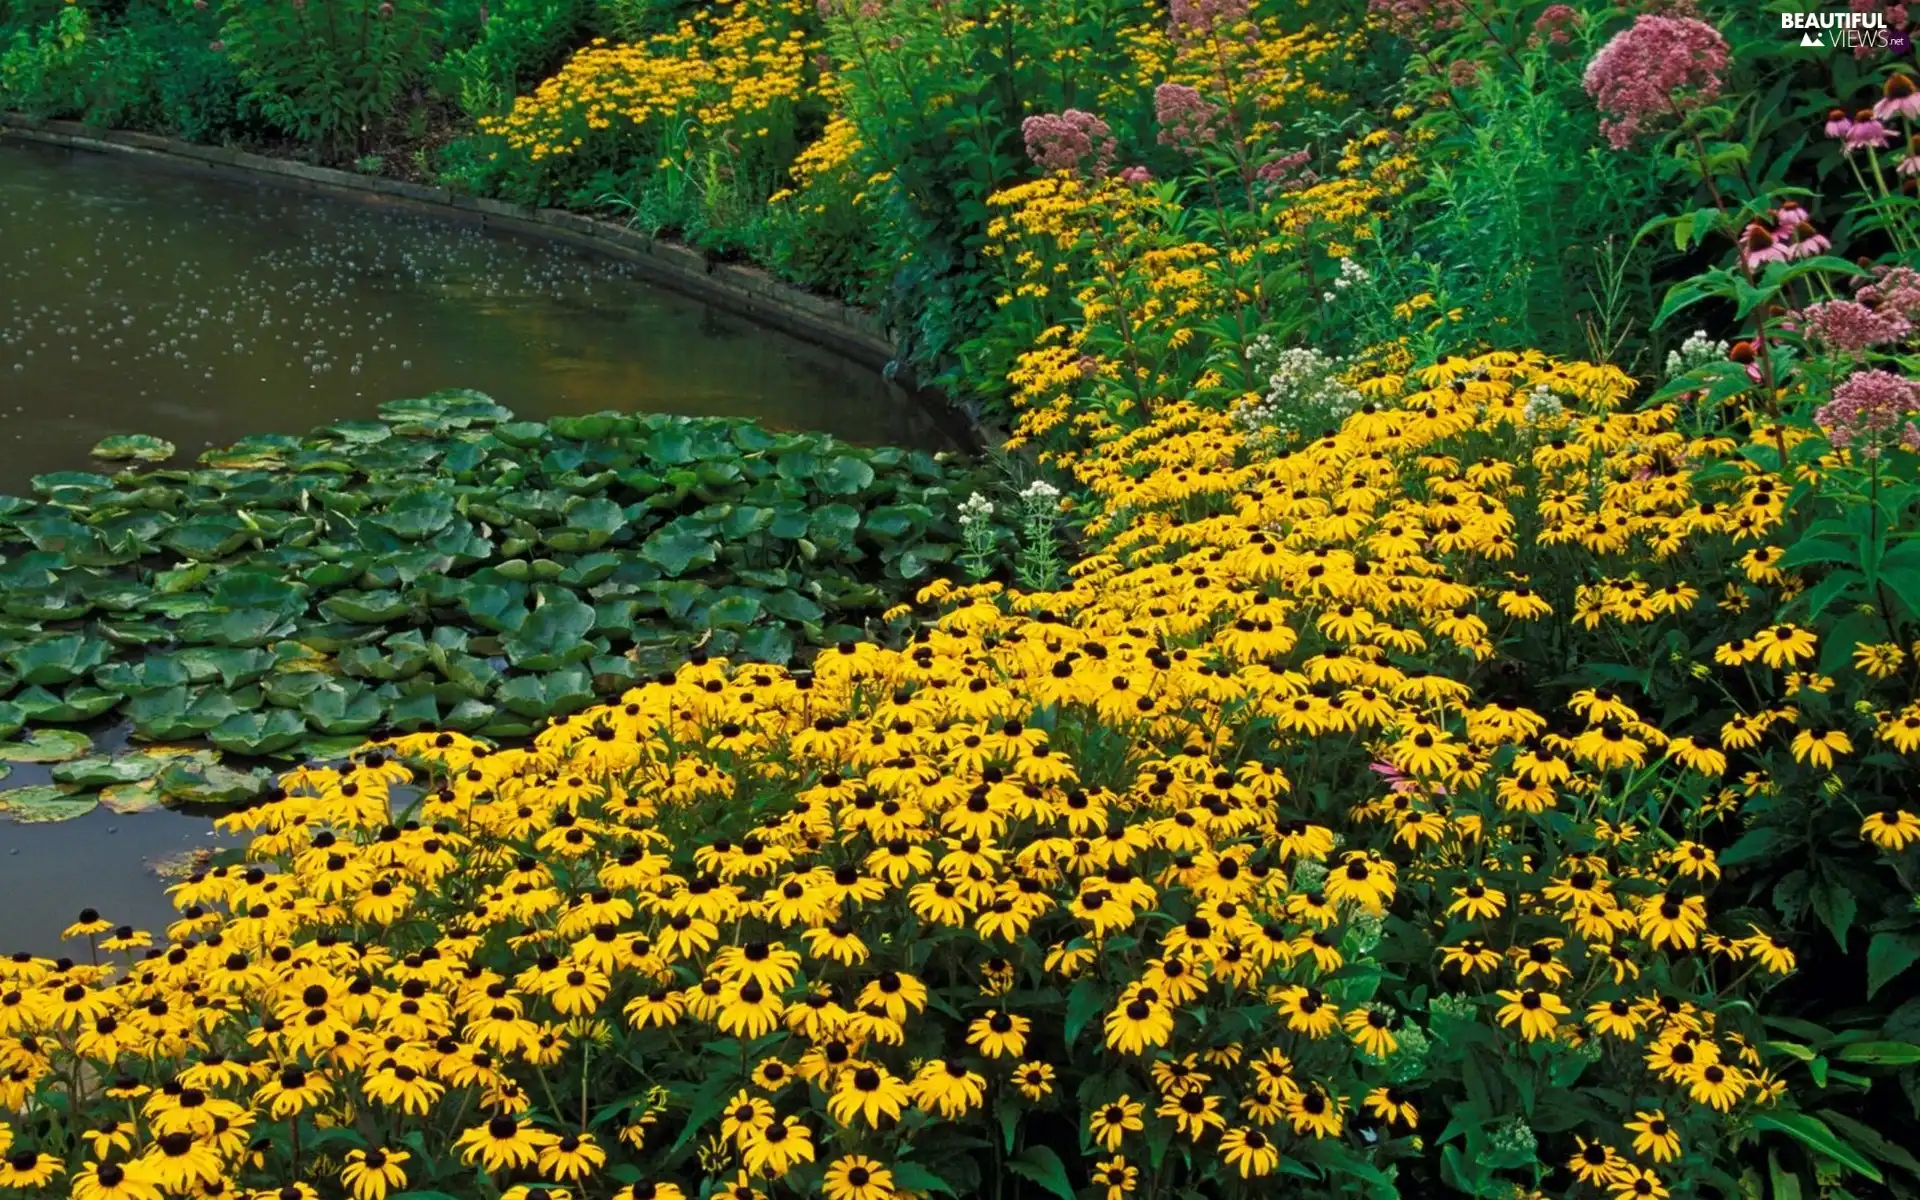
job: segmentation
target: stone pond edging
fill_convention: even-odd
[[[876,313],[789,285],[752,266],[716,262],[696,249],[568,210],[534,207],[463,195],[446,188],[375,177],[295,161],[132,131],[95,129],[78,122],[36,119],[0,110],[0,136],[83,150],[152,159],[315,192],[432,209],[486,226],[552,239],[636,265],[649,280],[820,346],[877,371],[886,372],[896,360],[895,349]],[[946,425],[962,424],[966,441],[977,447],[1000,444],[1006,433],[982,425],[960,405],[906,384],[902,386]]]

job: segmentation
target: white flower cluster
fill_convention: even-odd
[[[1705,330],[1695,330],[1677,350],[1670,351],[1666,363],[1666,371],[1669,378],[1676,378],[1707,363],[1726,360],[1730,348],[1727,342],[1711,340]]]
[[[1539,424],[1560,417],[1564,412],[1564,404],[1545,384],[1534,386],[1530,393],[1522,415],[1529,425]]]
[[[1261,335],[1248,351],[1257,370],[1267,373],[1267,390],[1259,400],[1242,404],[1234,413],[1236,422],[1249,433],[1270,433],[1286,438],[1334,428],[1365,402],[1360,393],[1340,377],[1347,364],[1314,348],[1276,348],[1268,335]]]
[[[1049,504],[1058,500],[1060,493],[1058,489],[1044,480],[1034,480],[1020,493],[1021,499],[1030,505]]]
[[[1523,1157],[1532,1156],[1537,1150],[1538,1145],[1536,1133],[1525,1120],[1519,1117],[1512,1117],[1493,1128],[1487,1135],[1488,1145],[1493,1149],[1508,1155]]]
[[[975,491],[959,508],[959,521],[964,529],[982,526],[991,520],[994,513],[993,503]]]
[[[1337,276],[1332,282],[1332,290],[1323,293],[1323,300],[1328,303],[1333,303],[1345,292],[1357,286],[1361,286],[1372,282],[1373,275],[1352,258],[1341,258]]]

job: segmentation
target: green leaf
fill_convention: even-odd
[[[398,592],[386,590],[372,591],[338,591],[319,604],[320,613],[329,619],[364,624],[387,624],[413,611],[413,603]]]
[[[1018,1156],[1005,1162],[1006,1168],[1015,1174],[1039,1184],[1049,1192],[1063,1200],[1075,1200],[1075,1191],[1067,1175],[1064,1165],[1056,1152],[1045,1146],[1029,1146]]]
[[[93,457],[109,460],[135,460],[147,462],[161,461],[174,455],[176,448],[173,443],[149,435],[132,434],[109,436],[96,443],[90,452]]]
[[[104,640],[80,634],[70,634],[43,638],[7,655],[6,661],[25,683],[47,686],[67,683],[83,676],[107,660],[112,650]]]
[[[1851,891],[1843,885],[1821,881],[1814,882],[1809,888],[1808,893],[1812,908],[1828,929],[1842,950],[1846,949],[1847,937],[1857,911],[1857,903]]]
[[[813,480],[826,494],[846,496],[857,495],[873,484],[875,476],[872,466],[861,459],[846,454],[825,461],[819,464],[813,472]]]
[[[1872,1065],[1901,1066],[1920,1063],[1920,1045],[1897,1041],[1868,1041],[1848,1044],[1835,1052],[1834,1057],[1840,1061]]]
[[[85,789],[99,788],[106,785],[131,783],[149,779],[158,774],[164,765],[164,761],[141,755],[116,756],[91,756],[55,765],[50,772],[53,781]]]
[[[911,1161],[895,1161],[890,1168],[897,1188],[923,1194],[939,1192],[952,1196],[959,1195],[946,1180],[919,1164]]]
[[[99,795],[100,803],[110,811],[120,815],[130,815],[153,811],[163,806],[156,779],[145,779],[140,781],[109,786],[102,789]]]
[[[76,794],[75,789],[55,784],[40,784],[0,792],[0,810],[8,819],[21,824],[50,823],[74,819],[85,815],[98,807],[98,800],[92,796]]]
[[[169,765],[155,778],[163,795],[184,803],[224,805],[246,802],[262,794],[272,783],[271,773],[263,771],[244,772],[197,757],[188,757]]]
[[[528,670],[545,671],[584,660],[595,652],[595,647],[587,638],[595,623],[595,614],[592,606],[569,600],[541,605],[518,630],[502,640],[511,665]]]
[[[363,685],[348,687],[326,681],[326,676],[319,676],[323,683],[311,689],[299,702],[297,706],[306,724],[325,735],[342,735],[360,733],[379,723],[384,714],[384,708],[375,697],[363,690]]]
[[[270,754],[289,749],[300,742],[307,732],[306,722],[300,715],[285,709],[273,709],[266,712],[241,713],[228,718],[208,732],[208,738],[221,749],[250,756]]]
[[[1107,1005],[1107,994],[1102,985],[1091,976],[1084,976],[1076,982],[1068,997],[1065,1017],[1064,1036],[1067,1047],[1071,1050],[1083,1030]]]
[[[1884,985],[1911,967],[1920,957],[1920,935],[1903,932],[1884,931],[1875,934],[1870,941],[1867,954],[1868,994],[1869,1000]]]
[[[668,578],[677,578],[696,566],[705,567],[713,565],[717,557],[717,547],[711,540],[686,534],[661,531],[649,537],[639,550],[640,557],[660,568]]]
[[[36,729],[31,731],[23,742],[0,744],[0,762],[45,764],[62,762],[80,757],[92,748],[91,739],[85,734],[69,730]]]
[[[1758,1112],[1752,1118],[1754,1129],[1784,1132],[1809,1148],[1876,1182],[1885,1182],[1882,1174],[1870,1161],[1852,1147],[1839,1139],[1825,1123],[1808,1114],[1790,1111]]]

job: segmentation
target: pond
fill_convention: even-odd
[[[110,156],[0,139],[0,492],[19,492],[33,473],[88,467],[87,450],[109,433],[145,433],[174,442],[184,458],[257,432],[299,433],[338,419],[369,416],[379,402],[455,387],[478,388],[527,419],[608,410],[756,417],[774,428],[824,431],[857,443],[928,447],[949,444],[931,414],[869,369],[641,279],[625,265],[575,248],[384,203],[337,198],[215,176],[203,169],[148,167]]]
[[[371,417],[380,403],[448,388],[479,387],[527,419],[610,410],[753,417],[774,428],[825,431],[855,443],[934,448],[952,444],[932,414],[870,371],[818,348],[645,282],[622,266],[578,250],[386,204],[364,203],[0,139],[0,494],[25,492],[34,474],[101,467],[87,453],[103,436],[150,433],[178,445],[177,464],[251,434],[303,431],[332,421]],[[0,948],[87,956],[85,943],[61,942],[60,933],[84,905],[158,935],[172,915],[153,864],[228,844],[206,820],[165,810],[119,813],[105,807],[60,824],[15,824],[0,813]],[[49,781],[47,766],[17,763],[0,781],[0,794]],[[125,727],[98,733],[96,750],[111,751]]]

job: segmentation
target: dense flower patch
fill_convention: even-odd
[[[419,1187],[653,1196],[822,1190],[835,1200],[974,1191],[1002,1169],[1065,1197],[1090,1181],[1121,1195],[1289,1173],[1305,1188],[1546,1185],[1556,1194],[1663,1195],[1686,1179],[1725,1179],[1729,1149],[1769,1128],[1817,1138],[1756,1009],[1797,961],[1773,922],[1726,899],[1720,831],[1758,796],[1920,745],[1898,646],[1832,646],[1767,607],[1797,586],[1774,545],[1791,485],[1733,439],[1680,433],[1672,406],[1625,412],[1619,372],[1523,355],[1443,363],[1291,453],[1256,450],[1225,415],[1175,404],[1137,435],[1105,441],[1081,464],[1117,535],[1056,594],[928,587],[942,614],[898,650],[848,642],[800,673],[701,657],[607,705],[557,720],[526,747],[493,748],[456,733],[415,733],[368,748],[349,766],[288,773],[283,797],[227,819],[254,835],[245,863],[200,873],[175,891],[183,916],[159,941],[83,913],[100,962],[6,962],[3,1103],[20,1110],[0,1187],[87,1196],[347,1193],[363,1198]],[[1513,702],[1495,670],[1515,640],[1686,628],[1707,638],[1695,668],[1742,688],[1803,681],[1794,705],[1734,703],[1714,734],[1635,687],[1541,687],[1553,705]],[[1920,834],[1909,808],[1849,816],[1847,838],[1892,867]],[[1836,1051],[1835,1070],[1874,1072],[1887,1052],[1856,1040]],[[1858,704],[1835,711],[1804,680],[1816,668]],[[1519,578],[1515,558],[1545,549],[1562,569]]]

